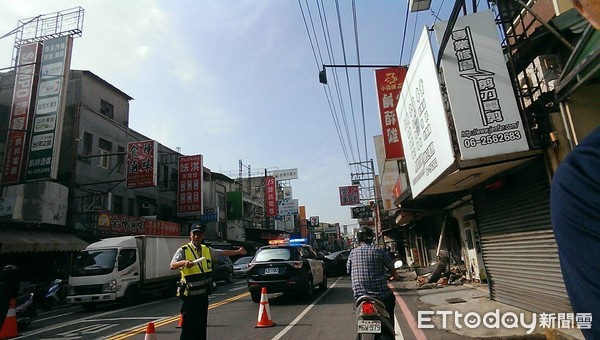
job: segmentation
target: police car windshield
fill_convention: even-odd
[[[254,262],[280,261],[284,261],[291,260],[292,255],[291,254],[290,249],[286,248],[274,248],[270,249],[262,249],[257,253]]]

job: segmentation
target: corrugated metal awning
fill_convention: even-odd
[[[87,247],[88,243],[69,233],[48,231],[8,228],[0,227],[0,254],[13,253],[44,252],[77,251],[81,250]]]

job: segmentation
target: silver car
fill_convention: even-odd
[[[251,261],[253,257],[251,256],[246,256],[238,259],[234,262],[233,266],[234,274],[234,278],[239,278],[237,277],[245,278],[248,269],[248,265]]]

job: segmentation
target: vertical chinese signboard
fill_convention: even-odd
[[[459,18],[453,26],[448,45],[441,60],[447,85],[447,91],[462,161],[529,150],[529,146],[511,83],[511,78],[506,67],[505,58],[497,33],[497,29],[493,13],[489,10]],[[443,39],[448,22],[436,24],[435,30],[438,41]]]
[[[180,216],[202,215],[203,211],[202,189],[203,179],[203,155],[195,155],[193,156],[183,156],[178,158],[178,181],[177,204],[177,215]]]
[[[157,184],[157,171],[158,167],[157,148],[157,142],[152,140],[146,140],[148,141],[130,142],[127,146],[127,188],[140,188],[156,186]]]
[[[349,186],[339,187],[340,201],[341,206],[352,205],[357,205],[360,203],[359,186],[357,185],[351,185],[353,186]]]
[[[72,43],[72,37],[66,36],[45,41],[42,54],[40,78],[37,93],[31,140],[29,148],[26,176],[26,180],[56,179],[64,113],[67,77],[70,66]]]
[[[273,217],[278,214],[277,209],[276,181],[275,176],[265,176],[265,199],[266,217]]]
[[[386,155],[386,159],[395,159],[404,157],[404,152],[401,139],[399,125],[396,116],[396,107],[407,71],[407,67],[395,67],[384,69],[376,70],[375,73],[381,122]]]
[[[16,77],[11,111],[9,121],[9,129],[7,137],[4,161],[4,167],[2,173],[2,184],[9,184],[17,183],[20,181],[26,157],[25,152],[28,147],[28,132],[30,129],[34,107],[32,105],[35,89],[36,91],[39,71],[39,60],[42,49],[39,42],[20,46],[18,66],[16,73]]]

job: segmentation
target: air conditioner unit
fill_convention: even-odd
[[[539,98],[542,94],[550,92],[554,90],[556,81],[559,77],[562,70],[557,55],[552,54],[550,55],[542,55],[538,56],[527,66],[525,70],[518,75],[518,79],[525,105],[526,108]]]

